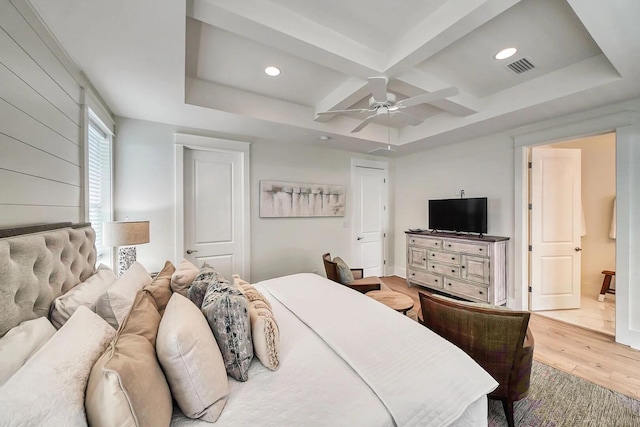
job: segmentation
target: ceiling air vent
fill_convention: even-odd
[[[536,67],[526,58],[522,58],[518,60],[511,63],[506,66],[515,73],[520,74],[533,69]]]

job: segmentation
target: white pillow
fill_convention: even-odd
[[[173,396],[183,413],[190,418],[197,418],[210,422],[215,422],[225,406],[229,392],[227,374],[223,359],[217,343],[205,318],[198,308],[188,299],[175,292],[168,303],[160,323],[156,343],[157,356],[163,369]]]
[[[0,374],[0,385],[4,384],[14,373],[20,369],[31,356],[35,354],[37,350],[55,334],[56,330],[46,317],[41,317],[36,319],[25,321],[8,331],[0,340]]]
[[[84,404],[84,394],[91,368],[115,335],[115,331],[103,320],[89,309],[81,305],[69,320],[37,353],[0,388],[0,412],[5,425],[28,426],[43,425],[60,426],[64,425],[87,426]]]
[[[109,286],[115,282],[117,278],[113,270],[101,263],[96,273],[88,278],[85,282],[79,284],[64,294],[55,299],[52,305],[50,314],[51,322],[56,329],[59,329],[71,316],[79,306],[87,306],[93,310],[96,302],[101,295],[105,293]]]
[[[149,272],[138,262],[134,262],[128,270],[108,288],[106,292],[100,296],[96,302],[95,311],[112,326],[116,329],[121,325],[132,307],[137,292],[152,282]]]

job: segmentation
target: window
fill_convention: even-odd
[[[96,233],[97,260],[110,266],[111,256],[110,248],[103,247],[103,224],[111,220],[112,215],[111,200],[112,169],[111,164],[111,134],[100,120],[89,110],[87,149],[87,163],[88,177],[87,182],[88,196],[87,200],[88,206],[88,218]]]

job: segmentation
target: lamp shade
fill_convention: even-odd
[[[149,243],[149,221],[118,221],[114,222],[108,222],[104,223],[104,246],[128,246]]]

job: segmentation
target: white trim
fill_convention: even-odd
[[[242,238],[243,256],[241,276],[250,282],[250,143],[216,138],[176,133],[174,137],[175,151],[175,198],[176,238],[175,258],[179,263],[184,257],[185,250],[184,245],[184,149],[224,152],[237,152],[242,154],[243,164],[243,190],[244,194],[242,224],[243,234]]]
[[[640,251],[636,242],[640,233],[640,219],[638,215],[640,208],[640,188],[637,184],[640,176],[637,166],[637,162],[640,158],[640,124],[638,125],[618,128],[616,134],[616,188],[617,212],[616,223],[618,232],[616,238],[616,341],[640,350],[640,281],[636,280],[640,272],[640,266],[638,262]]]
[[[387,208],[383,212],[382,218],[383,238],[383,260],[389,261],[389,242],[392,240],[390,235],[389,228],[389,163],[385,161],[374,160],[351,157],[351,200],[352,206],[349,210],[349,214],[351,219],[351,246],[350,251],[353,260],[356,249],[357,231],[353,224],[354,219],[353,214],[354,210],[353,207],[357,203],[353,189],[355,185],[355,173],[356,167],[378,169],[384,171],[384,177],[386,184],[384,194],[384,204]],[[389,266],[387,261],[383,266],[383,276],[387,274],[387,270]]]
[[[113,136],[115,136],[115,121],[109,110],[99,99],[90,88],[82,88],[82,104],[89,107],[94,117],[102,124],[103,130]]]
[[[640,202],[640,194],[633,193],[633,144],[640,143],[640,119],[637,113],[632,111],[623,111],[532,132],[514,138],[514,239],[515,267],[514,282],[521,285],[516,287],[512,301],[514,309],[528,309],[528,231],[529,227],[527,211],[528,189],[527,179],[528,167],[527,152],[530,147],[614,131],[616,132],[616,184],[618,211],[617,215],[618,238],[616,242],[616,291],[620,296],[616,302],[616,341],[640,349],[640,322],[632,325],[633,313],[640,312],[640,301],[631,294],[640,295],[640,282],[629,279],[640,274],[640,269],[630,262],[630,256],[635,254],[632,243],[640,232],[640,223],[636,228],[631,215],[633,204]],[[640,158],[640,153],[634,155]]]

